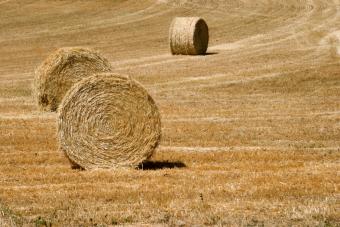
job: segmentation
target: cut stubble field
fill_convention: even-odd
[[[340,176],[340,58],[337,53],[340,42],[336,35],[340,27],[340,2],[336,0],[238,1],[169,0],[123,1],[8,1],[0,1],[0,225],[11,226],[49,224],[60,226],[131,224],[136,225],[265,225],[340,226]],[[112,64],[115,72],[130,75],[145,86],[159,107],[162,119],[162,141],[151,160],[137,169],[113,171],[107,170],[82,171],[70,168],[70,164],[58,147],[56,135],[56,113],[41,113],[36,106],[31,93],[34,69],[54,50],[66,46],[86,46],[100,51]],[[171,56],[168,45],[168,28],[174,16],[200,16],[207,21],[211,37],[207,56]]]

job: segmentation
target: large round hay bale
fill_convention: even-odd
[[[173,19],[173,20],[170,26],[169,37],[171,53],[175,55],[177,54],[188,55],[194,55],[205,54],[208,46],[209,38],[209,34],[208,27],[206,23],[202,18],[196,17],[177,17]]]
[[[62,48],[51,54],[36,70],[33,91],[34,95],[40,109],[47,111],[55,111],[58,107],[62,99],[71,86],[82,79],[91,75],[94,73],[111,71],[110,63],[98,53],[90,49],[78,47],[73,47],[69,48]]]
[[[72,162],[85,169],[106,168],[136,167],[151,156],[159,142],[161,134],[160,114],[155,103],[142,85],[128,77],[110,73],[98,74],[84,79],[73,86],[66,94],[59,108],[58,125],[58,137],[61,148]]]

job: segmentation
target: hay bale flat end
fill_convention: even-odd
[[[143,86],[128,77],[106,72],[105,74],[98,74],[84,79],[72,87],[68,92],[63,100],[59,109],[58,126],[58,137],[61,148],[72,162],[85,169],[107,168],[112,169],[127,167],[136,167],[141,163],[152,155],[159,142],[161,134],[161,128],[160,115],[157,106],[151,97],[143,87]]]
[[[33,87],[33,94],[40,110],[47,111],[56,111],[61,101],[65,94],[73,84],[88,76],[92,75],[93,73],[106,72],[112,71],[111,67],[109,62],[97,52],[87,48],[77,47],[71,47],[67,48],[60,48],[49,56],[37,69],[35,73],[35,77]]]

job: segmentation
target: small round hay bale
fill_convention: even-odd
[[[91,75],[94,73],[111,71],[110,63],[98,53],[90,49],[78,47],[72,47],[70,48],[62,48],[51,54],[36,70],[33,91],[34,95],[40,109],[47,111],[56,111],[62,99],[71,86],[82,79]]]
[[[169,35],[170,46],[171,52],[174,55],[182,54],[183,55],[196,55],[205,54],[208,46],[209,38],[209,34],[208,27],[206,23],[202,18],[196,17],[177,17],[173,19],[173,20],[170,26]]]
[[[137,82],[128,77],[110,73],[98,74],[84,79],[73,86],[66,94],[59,108],[58,125],[58,138],[61,150],[65,152],[71,162],[76,164],[85,169],[108,168],[112,169],[124,167],[136,167],[141,163],[152,155],[160,140],[161,132],[160,114],[154,101],[144,88]]]

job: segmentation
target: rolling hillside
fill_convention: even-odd
[[[122,224],[141,225],[236,225],[308,225],[333,226],[340,225],[339,201],[340,169],[340,0],[164,0],[66,1],[0,0],[0,225],[22,225],[85,226]],[[32,97],[32,83],[35,69],[52,51],[65,46],[86,46],[100,51],[113,65],[115,72],[130,75],[145,86],[158,105],[162,116],[162,141],[153,158],[140,169],[115,171],[104,170],[84,171],[71,169],[67,158],[59,151],[56,136],[56,114],[39,112]],[[201,56],[172,56],[169,51],[168,30],[172,19],[177,16],[199,16],[204,18],[209,26],[210,38],[208,54]]]

